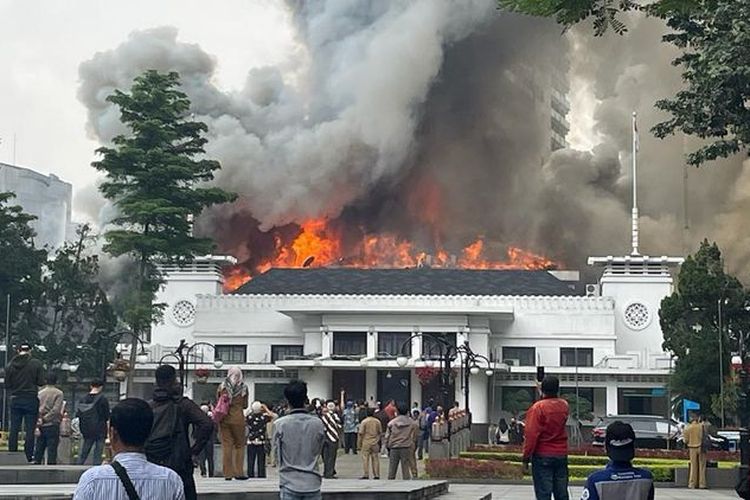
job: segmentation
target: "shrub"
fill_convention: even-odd
[[[480,460],[460,458],[458,459],[431,459],[426,462],[426,473],[431,478],[457,479],[459,478],[482,479],[523,479],[523,474],[521,465],[494,460]]]
[[[641,459],[647,458],[654,459],[689,460],[689,455],[687,449],[671,450],[661,449],[639,448],[636,453],[637,457]],[[508,445],[502,446],[492,445],[476,444],[469,447],[469,452],[517,453],[522,453],[523,449],[521,445]],[[606,457],[606,452],[603,446],[594,446],[590,445],[576,449],[570,448],[570,453],[579,456],[595,456]],[[739,452],[719,451],[708,451],[708,460],[739,462],[740,457]]]

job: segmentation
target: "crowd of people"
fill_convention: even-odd
[[[335,478],[338,452],[362,455],[362,479],[380,479],[380,454],[388,458],[388,478],[394,480],[400,467],[403,480],[418,476],[418,461],[428,452],[433,432],[446,422],[462,418],[457,405],[446,413],[431,401],[422,408],[391,400],[387,403],[309,399],[305,382],[294,380],[284,388],[285,405],[272,409],[259,401],[249,403],[249,391],[239,367],[229,367],[226,379],[218,386],[215,404],[198,405],[184,395],[174,367],[162,365],[155,370],[155,382],[151,401],[132,398],[121,400],[111,409],[102,391],[103,381],[92,381],[89,393],[78,403],[75,422],[83,440],[77,462],[84,464],[92,450],[94,467],[82,474],[73,499],[121,498],[123,489],[129,499],[177,500],[197,498],[193,469],[198,465],[202,475],[214,475],[213,450],[218,434],[222,446],[223,475],[226,480],[246,480],[251,477],[265,477],[267,460],[278,469],[281,500],[319,500],[322,478]],[[530,465],[537,500],[568,500],[568,438],[566,428],[569,411],[567,402],[559,396],[559,379],[549,375],[540,383],[540,398],[528,409],[524,423],[500,420],[495,438],[501,444],[523,443],[523,469]],[[54,373],[45,375],[42,364],[31,356],[31,346],[22,343],[5,373],[11,396],[11,426],[8,450],[18,451],[18,435],[23,423],[26,434],[24,449],[28,461],[41,464],[46,453],[48,464],[56,464],[57,448],[66,413],[62,392],[57,386]],[[635,433],[630,425],[617,421],[606,427],[605,446],[610,462],[605,469],[589,475],[581,500],[625,498],[639,500],[653,500],[653,479],[649,471],[632,466],[635,450]],[[700,451],[705,445],[705,426],[696,421],[684,432],[692,463],[691,487],[705,487],[705,458]],[[108,465],[100,465],[106,440],[110,443],[112,457]]]

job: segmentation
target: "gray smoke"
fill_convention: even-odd
[[[581,267],[589,254],[618,254],[629,251],[630,182],[630,113],[638,109],[641,139],[639,204],[642,212],[642,251],[649,254],[682,253],[704,237],[719,239],[734,270],[740,269],[750,256],[736,234],[745,219],[743,208],[750,203],[750,175],[742,175],[740,160],[725,161],[688,174],[689,231],[683,230],[683,153],[686,146],[681,137],[658,142],[647,130],[663,118],[652,106],[656,99],[672,95],[680,85],[679,70],[669,66],[675,52],[659,41],[665,25],[633,15],[628,35],[596,39],[579,27],[566,36],[550,21],[498,13],[494,1],[449,0],[342,2],[321,0],[289,3],[300,47],[294,71],[271,67],[251,69],[243,89],[226,93],[212,83],[217,61],[198,46],[177,40],[177,30],[170,27],[135,32],[117,48],[98,54],[80,66],[80,100],[87,106],[91,133],[104,143],[122,131],[117,111],[104,100],[115,88],[128,89],[136,75],[147,69],[178,71],[197,118],[209,124],[208,154],[223,163],[215,183],[242,195],[234,206],[213,208],[198,226],[218,239],[222,249],[246,259],[273,251],[269,230],[293,238],[293,223],[320,216],[336,218],[341,225],[368,232],[391,231],[427,245],[438,243],[456,251],[482,234],[500,258],[506,245],[518,245],[549,254],[571,267]],[[600,145],[589,152],[562,150],[549,155],[549,81],[569,71],[574,89],[588,84],[596,100],[594,133]],[[431,205],[428,193],[439,192],[439,204]]]

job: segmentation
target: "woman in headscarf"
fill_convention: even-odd
[[[245,419],[244,412],[248,404],[248,388],[243,379],[243,373],[239,367],[233,366],[228,369],[228,374],[226,378],[219,386],[217,393],[217,400],[226,394],[230,402],[228,414],[221,421],[219,427],[222,447],[223,473],[225,480],[235,479],[240,480],[248,479],[244,471],[244,458],[246,446],[245,429]]]
[[[500,418],[497,428],[496,435],[496,444],[506,445],[510,443],[510,428],[506,422],[505,418]]]

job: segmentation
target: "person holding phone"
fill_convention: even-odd
[[[568,402],[559,397],[559,380],[553,376],[545,376],[541,384],[542,399],[538,400],[527,412],[523,453],[524,474],[528,472],[528,467],[530,462],[535,493],[537,500],[550,500],[554,494],[554,500],[568,500],[568,466],[567,451],[568,439],[566,425],[569,414]]]

